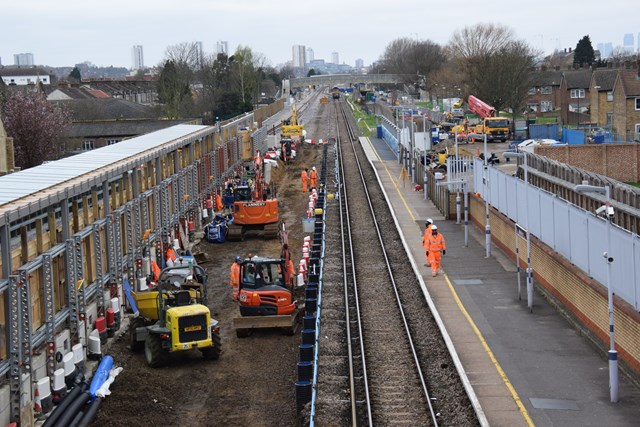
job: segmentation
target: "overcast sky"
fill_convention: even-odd
[[[634,51],[638,48],[640,2],[636,0],[554,0],[520,1],[490,0],[486,1],[450,0],[267,0],[82,0],[3,1],[0,23],[0,57],[2,65],[13,65],[15,53],[33,53],[36,65],[69,66],[88,61],[98,66],[132,67],[131,50],[133,45],[143,45],[145,66],[151,66],[162,62],[166,47],[184,42],[202,41],[206,53],[214,52],[217,41],[228,41],[230,51],[241,45],[263,54],[273,66],[291,60],[292,45],[304,45],[314,50],[315,58],[330,61],[332,52],[339,52],[339,62],[354,65],[356,58],[362,58],[366,66],[379,58],[388,42],[401,37],[428,39],[440,44],[446,44],[455,30],[481,23],[499,23],[513,28],[519,38],[546,52],[576,46],[578,40],[588,33],[595,49],[600,42],[612,42],[614,47],[622,44],[623,34],[634,33]]]

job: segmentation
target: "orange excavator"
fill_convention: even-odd
[[[288,245],[288,236],[285,225],[281,222],[279,232],[281,248],[280,258],[274,258],[251,256],[243,260],[240,267],[239,306],[240,316],[233,319],[233,325],[236,330],[236,335],[241,338],[249,335],[252,329],[261,328],[283,328],[287,335],[294,335],[297,329],[299,314],[298,302],[294,295],[294,281],[295,275]]]
[[[253,179],[251,184],[239,185],[234,188],[233,217],[233,222],[229,224],[226,239],[234,241],[243,240],[246,234],[251,231],[263,232],[263,238],[276,238],[278,234],[279,211],[277,198],[272,197],[271,190],[265,182],[264,172],[265,164],[259,151],[252,161]]]

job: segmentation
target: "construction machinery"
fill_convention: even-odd
[[[133,310],[133,314],[130,319],[129,334],[131,350],[138,351],[144,349],[146,361],[150,367],[160,367],[167,364],[171,353],[195,349],[200,350],[206,360],[217,360],[221,352],[220,326],[218,321],[212,318],[209,309],[206,305],[206,285],[207,275],[204,269],[195,263],[194,257],[181,257],[176,260],[173,266],[162,270],[157,281],[149,283],[148,288],[143,290],[132,290],[126,279],[124,287],[127,298]]]
[[[252,329],[261,328],[283,328],[287,335],[294,335],[298,327],[300,310],[294,290],[294,274],[290,258],[288,243],[288,237],[285,225],[281,223],[280,230],[281,253],[279,258],[252,256],[243,260],[240,266],[239,305],[240,316],[233,319],[233,325],[239,338],[246,337],[250,334]]]
[[[486,135],[487,141],[494,141],[498,140],[505,142],[509,136],[509,119],[504,117],[496,117],[496,111],[493,107],[474,96],[470,95],[468,99],[469,110],[480,117],[481,123],[477,125],[469,137],[473,139],[481,139]]]
[[[253,160],[253,177],[244,184],[236,185],[233,189],[233,220],[228,226],[226,240],[238,241],[243,240],[248,232],[262,232],[263,237],[268,239],[277,237],[279,216],[278,200],[273,194],[265,179],[265,163],[259,151]]]
[[[304,137],[302,124],[299,124],[297,120],[297,110],[294,104],[292,107],[292,114],[290,118],[282,121],[281,132],[281,137],[284,138],[288,137],[297,142],[301,142]]]

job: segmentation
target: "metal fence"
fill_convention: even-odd
[[[493,167],[488,167],[485,173],[482,161],[476,159],[474,169],[475,191],[486,197],[490,205],[520,225],[543,242],[603,285],[607,286],[607,264],[603,254],[606,250],[614,259],[610,282],[614,293],[639,310],[640,272],[640,236],[623,229],[614,224],[609,228],[605,220],[550,193],[526,183]],[[607,245],[607,233],[610,233],[610,245]]]

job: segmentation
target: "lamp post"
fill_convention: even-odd
[[[428,196],[427,183],[427,142],[426,119],[425,114],[423,114],[423,178],[424,196],[424,200],[427,200]]]
[[[580,194],[589,193],[597,193],[605,195],[605,208],[604,213],[606,217],[607,225],[607,243],[606,250],[603,254],[607,267],[608,312],[609,316],[610,348],[608,352],[609,372],[610,401],[614,403],[618,401],[618,371],[617,352],[615,348],[613,292],[611,282],[611,270],[614,259],[611,255],[611,218],[613,215],[613,209],[610,205],[610,186],[597,186],[583,184],[575,186],[575,191]]]
[[[489,258],[491,255],[491,239],[490,216],[488,198],[490,190],[489,186],[488,165],[487,140],[487,136],[484,132],[484,181],[486,194],[485,195],[485,213],[486,217],[485,234],[486,258]]]
[[[525,207],[526,215],[526,228],[525,232],[526,234],[527,256],[527,267],[526,271],[527,277],[527,304],[530,312],[532,312],[533,304],[533,282],[532,277],[533,271],[531,261],[530,223],[529,218],[528,196],[529,190],[527,156],[527,151],[521,152],[506,152],[502,155],[506,158],[522,158],[524,167],[524,177],[526,193],[526,203]],[[517,258],[518,273],[519,275],[519,261]],[[518,278],[518,286],[520,282]]]

